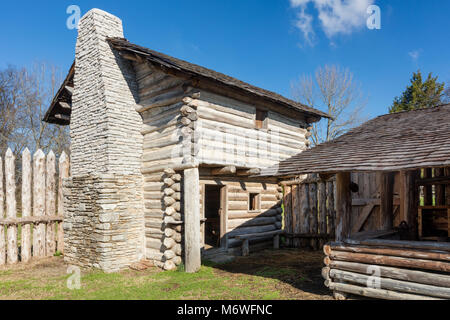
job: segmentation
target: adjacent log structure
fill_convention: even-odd
[[[343,298],[347,293],[385,299],[450,299],[448,281],[450,271],[449,257],[450,229],[450,206],[448,187],[450,183],[449,167],[450,163],[450,126],[448,120],[450,113],[450,104],[433,108],[426,108],[403,113],[385,115],[369,121],[334,140],[305,151],[271,168],[262,170],[261,176],[277,176],[280,180],[292,179],[285,184],[290,186],[306,174],[316,174],[323,179],[336,175],[336,191],[328,194],[334,196],[336,214],[334,243],[325,245],[324,249],[326,254],[324,271],[325,283],[334,293],[336,298]],[[310,200],[303,199],[298,202],[287,202],[288,213],[303,208]],[[365,193],[371,190],[364,198],[355,198],[354,194]],[[287,192],[292,192],[293,188],[289,186]],[[429,125],[423,127],[425,120]],[[295,221],[295,217],[288,222]]]

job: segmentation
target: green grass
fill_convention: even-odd
[[[97,271],[81,274],[81,290],[68,290],[66,283],[70,275],[62,275],[60,270],[59,275],[41,277],[37,275],[20,276],[10,271],[0,271],[0,298],[13,299],[41,299],[58,300],[62,299],[83,300],[114,300],[119,299],[136,300],[147,299],[151,300],[206,299],[282,299],[282,292],[275,289],[280,280],[274,279],[277,275],[290,274],[293,270],[285,269],[278,270],[267,268],[252,275],[239,274],[239,276],[217,271],[212,263],[202,266],[201,271],[193,275],[178,271],[159,272],[154,269],[148,271],[136,272],[131,270],[113,274],[108,274]]]

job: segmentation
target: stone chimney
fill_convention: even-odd
[[[107,37],[123,37],[122,21],[118,18],[98,9],[91,9],[80,21],[76,49],[74,85],[71,120],[71,169],[72,177],[64,184],[66,213],[64,225],[65,237],[65,258],[68,263],[85,267],[96,267],[108,272],[117,271],[143,258],[145,243],[141,162],[143,137],[140,132],[142,125],[142,117],[135,111],[137,100],[138,90],[133,66],[113,51],[106,40]]]

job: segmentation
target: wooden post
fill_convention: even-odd
[[[329,181],[331,182],[327,182],[327,234],[331,236],[335,236],[335,219],[336,215],[335,206],[335,190],[334,185],[335,185],[333,181]]]
[[[242,256],[248,256],[249,254],[249,239],[247,238],[243,240],[242,249]]]
[[[291,194],[292,190],[291,186],[284,186],[284,231],[288,233],[292,233],[294,229],[293,228],[292,214],[293,210],[292,203],[292,196]],[[286,246],[290,246],[294,243],[292,239],[286,239]]]
[[[55,179],[56,173],[56,163],[55,154],[51,150],[47,156],[46,163],[46,194],[45,209],[46,215],[51,216],[56,216],[56,183]],[[56,226],[54,222],[50,222],[47,226],[46,233],[46,256],[53,256],[56,250],[55,233],[55,228]]]
[[[58,191],[58,216],[64,217],[64,203],[62,183],[64,179],[69,177],[69,158],[64,151],[63,151],[60,157],[59,162],[59,168]],[[58,223],[57,238],[57,249],[60,253],[64,253],[64,241],[63,222]]]
[[[184,170],[183,190],[184,198],[184,209],[185,231],[185,272],[192,273],[198,272],[201,266],[201,248],[200,229],[199,186],[200,183],[199,178],[199,172],[198,168],[192,168]]]
[[[432,185],[427,185],[423,187],[424,197],[424,205],[432,205],[433,201],[432,200],[433,196],[432,191]],[[424,169],[424,178],[432,178],[432,170],[431,168],[428,168]]]
[[[439,185],[435,185],[435,193],[436,205],[445,205],[445,185],[437,184]],[[444,168],[436,168],[434,169],[435,175],[433,176],[438,177],[444,176]]]
[[[327,206],[326,197],[326,185],[323,181],[318,184],[318,196],[319,214],[318,229],[318,233],[323,234],[327,234],[327,222],[326,217],[327,213],[327,209],[326,204]],[[322,248],[326,241],[324,239],[320,239],[319,242],[319,246]]]
[[[336,174],[336,233],[335,237],[336,241],[342,241],[346,239],[350,236],[351,224],[352,201],[352,197],[350,188],[351,180],[351,176],[350,172],[342,172]]]
[[[393,200],[394,178],[394,173],[390,172],[380,172],[380,202],[381,200],[379,217],[377,225],[378,230],[391,230],[393,227],[393,222],[394,218],[393,211]]]
[[[312,182],[309,186],[309,190],[310,214],[309,219],[310,217],[310,226],[309,233],[313,235],[318,233],[318,224],[317,191],[317,184]],[[317,250],[317,245],[318,239],[316,238],[311,238],[310,240],[310,244],[313,250]]]
[[[45,155],[42,150],[39,149],[34,155],[33,162],[33,216],[45,216]],[[41,223],[42,224],[35,225],[33,231],[33,257],[45,257],[45,224]]]
[[[446,205],[450,205],[450,184],[447,184],[445,188],[446,200]],[[445,174],[446,176],[450,176],[450,167],[446,167],[445,170]]]
[[[400,200],[401,220],[406,222],[409,227],[410,235],[411,239],[417,238],[417,221],[418,215],[419,195],[418,188],[416,185],[416,180],[419,172],[412,170],[414,171],[400,171]]]
[[[221,243],[220,243],[222,248],[228,248],[227,229],[228,231],[228,186],[225,186],[221,188],[220,193],[221,204],[220,211],[220,233]],[[201,239],[201,243],[203,242]]]
[[[3,162],[1,156],[0,159],[0,219],[4,219],[4,198],[3,179]],[[6,255],[5,236],[5,228],[2,226],[0,226],[0,266],[6,264]]]
[[[31,163],[31,153],[27,147],[22,154],[22,217],[31,217],[31,202],[32,198],[31,193],[32,178]],[[22,226],[21,253],[22,262],[28,262],[31,258],[31,227],[28,223]]]
[[[15,157],[10,148],[8,148],[5,158],[5,172],[6,194],[6,217],[12,219],[16,218],[16,196],[15,192],[16,188],[15,181]],[[12,264],[17,263],[18,259],[17,236],[17,224],[12,226],[8,226],[7,231],[7,263]]]
[[[290,232],[294,234],[300,233],[299,209],[299,191],[302,187],[299,185],[295,184],[291,186],[291,214],[292,212],[291,218],[292,216],[291,223],[292,227]],[[290,240],[293,247],[298,248],[300,247],[300,239],[296,238],[294,238]]]
[[[299,217],[300,223],[300,228],[299,233],[306,234],[310,232],[310,222],[309,218],[310,214],[309,189],[310,185],[305,183],[300,185],[300,191],[299,195],[300,201],[300,213]],[[309,245],[308,239],[300,239],[300,243],[303,248]]]
[[[280,235],[278,234],[276,234],[273,239],[273,248],[275,249],[279,249],[279,247]]]

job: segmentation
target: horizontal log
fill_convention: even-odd
[[[228,221],[228,228],[231,229],[237,228],[239,227],[256,226],[273,224],[277,221],[275,217],[257,217],[259,218],[241,219],[235,219]]]
[[[284,235],[285,237],[290,238],[310,239],[334,239],[334,236],[327,234],[323,234],[305,233],[301,234],[300,232],[299,234],[293,233],[286,233],[285,231]]]
[[[428,285],[421,284],[399,280],[395,280],[387,278],[382,278],[374,279],[374,276],[370,276],[353,272],[331,269],[329,275],[333,279],[365,286],[372,283],[378,286],[382,289],[397,291],[425,296],[430,296],[440,298],[450,298],[450,288],[446,288]],[[371,282],[374,280],[380,281],[376,283]]]
[[[367,288],[355,285],[341,283],[331,282],[327,282],[328,289],[337,291],[366,297],[378,299],[393,300],[434,300],[438,299],[425,296],[416,295],[403,293],[399,293],[391,290],[379,289]]]
[[[230,210],[229,208],[228,215],[228,219],[232,220],[235,219],[257,218],[260,217],[269,217],[276,216],[280,214],[281,214],[281,208],[276,208],[278,209],[272,209],[262,212],[250,212],[246,210],[237,211],[235,210]]]
[[[211,175],[215,176],[218,175],[232,175],[236,173],[236,167],[234,166],[226,166],[226,167],[211,169]]]
[[[351,252],[358,253],[367,253],[392,256],[430,260],[450,261],[450,253],[446,252],[422,251],[413,250],[409,249],[400,249],[385,247],[378,247],[356,246],[349,246],[338,243],[331,243],[331,244],[324,246],[324,253],[329,254],[332,250],[341,251]]]
[[[433,285],[443,287],[450,288],[450,276],[428,272],[383,266],[350,262],[332,260],[329,265],[328,269],[332,268],[347,271],[351,271],[364,274],[373,275],[373,270],[379,270],[381,277],[401,280],[418,283]]]
[[[259,233],[255,233],[243,234],[235,236],[236,239],[242,240],[254,238],[269,237],[279,235],[283,233],[283,231],[281,230],[274,230],[276,231],[263,232]]]
[[[232,231],[227,234],[229,238],[238,236],[239,235],[249,234],[266,232],[273,231],[276,229],[275,225],[267,225],[267,226],[247,227],[239,228]]]
[[[27,216],[29,217],[16,218],[12,218],[0,219],[0,226],[7,226],[11,225],[12,226],[16,225],[35,224],[47,223],[56,222],[61,222],[63,221],[63,217],[59,216]]]
[[[332,251],[329,255],[330,260],[334,260],[356,262],[380,265],[400,267],[413,268],[431,270],[439,271],[450,272],[450,263],[445,262],[420,259],[405,258],[399,257],[388,256],[368,254],[347,252],[341,251]],[[325,263],[329,262],[325,257]]]
[[[257,168],[253,168],[255,169],[247,169],[237,170],[236,175],[239,176],[244,176],[242,177],[248,176],[259,175],[261,171],[261,169]]]
[[[400,248],[407,249],[405,248],[414,249],[422,249],[431,250],[446,251],[450,251],[450,243],[427,242],[421,241],[404,241],[396,240],[374,239],[367,239],[361,240],[349,239],[344,241],[345,243],[354,245],[377,246]]]

